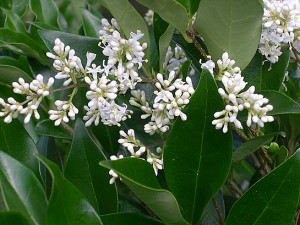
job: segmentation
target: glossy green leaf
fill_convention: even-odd
[[[150,60],[150,38],[148,28],[144,19],[133,6],[129,1],[125,0],[101,0],[109,10],[120,26],[120,27],[125,34],[127,38],[129,38],[131,32],[136,33],[139,29],[144,35],[139,41],[142,43],[146,42],[148,44],[148,48],[145,51],[145,55],[144,59],[146,59]],[[150,63],[146,63],[145,65],[146,69],[150,67]]]
[[[221,130],[216,130],[212,123],[214,119],[213,114],[223,109],[224,105],[223,101],[218,93],[216,84],[212,76],[208,70],[202,72],[198,86],[185,112],[187,116],[187,121],[177,120],[169,134],[164,149],[164,165],[166,181],[170,190],[175,196],[179,203],[183,208],[183,214],[190,223],[195,224],[199,220],[204,208],[213,196],[217,193],[224,183],[227,177],[231,165],[232,147],[232,137],[230,129],[225,135]]]
[[[57,7],[54,1],[52,0],[30,0],[30,7],[32,11],[36,16],[39,22],[43,22],[50,25],[54,26],[58,26],[58,20],[59,12]]]
[[[282,85],[289,62],[290,56],[290,49],[286,48],[282,50],[282,54],[279,58],[279,60],[277,63],[273,64],[267,61],[262,66],[261,88],[263,90],[274,90],[278,91]]]
[[[37,59],[41,62],[45,63],[47,60],[45,55],[41,48],[30,36],[25,33],[20,33],[4,28],[0,28],[0,46],[4,48],[6,48],[20,54],[26,55]]]
[[[273,110],[267,113],[270,115],[290,114],[299,114],[300,112],[300,104],[296,102],[292,99],[286,95],[281,92],[272,90],[268,91],[267,90],[265,91],[260,91],[259,93],[261,94],[268,99],[269,99],[269,105],[270,103],[273,107]]]
[[[25,165],[29,168],[38,176],[39,172],[39,166],[38,162],[34,156],[38,152],[34,142],[33,141],[22,125],[18,120],[14,120],[9,124],[4,123],[2,117],[0,120],[0,150],[8,154],[19,161]],[[16,140],[17,137],[17,142]]]
[[[5,204],[8,210],[21,213],[30,223],[37,225],[41,225],[45,224],[46,220],[46,215],[47,201],[45,193],[41,184],[38,179],[30,169],[23,165],[19,162],[8,155],[1,151],[0,152],[0,170],[1,190],[4,198]]]
[[[293,220],[298,204],[300,185],[300,151],[298,150],[294,155],[267,175],[261,179],[248,190],[234,205],[230,211],[225,225],[264,225],[269,224],[276,225],[291,224]]]
[[[172,38],[173,34],[175,30],[175,28],[171,25],[169,25],[165,32],[162,35],[159,39],[159,60],[160,70],[162,70],[164,61],[166,57],[166,54]]]
[[[158,13],[161,18],[168,23],[177,29],[184,36],[186,40],[190,41],[191,40],[187,37],[186,32],[188,29],[189,20],[188,19],[188,15],[186,10],[181,4],[174,0],[151,0],[153,1],[145,0],[137,0],[137,2],[138,2],[157,13]]]
[[[118,207],[118,203],[116,189],[115,185],[110,185],[109,181],[111,177],[105,168],[99,166],[99,162],[102,160],[106,160],[106,158],[99,147],[94,143],[81,120],[76,120],[74,135],[70,152],[67,159],[64,173],[66,178],[72,182],[86,197],[94,208],[102,214],[113,213],[117,211]]]
[[[176,1],[182,5],[186,10],[190,19],[192,18],[195,13],[196,13],[199,6],[199,4],[201,0],[174,0]]]
[[[17,81],[21,76],[26,82],[30,82],[32,79],[27,72],[23,65],[17,60],[11,57],[7,56],[0,56],[0,82],[11,85],[11,83]]]
[[[101,217],[102,220],[105,225],[121,225],[119,224],[126,225],[163,225],[163,223],[157,220],[150,217],[145,216],[141,214],[131,213],[118,213],[114,214],[110,214],[102,216]]]
[[[254,86],[255,86],[255,90],[257,91],[261,90],[261,86],[262,80],[261,82],[262,76],[262,67],[263,57],[259,51],[256,52],[256,53],[249,64],[248,65],[242,72],[244,79],[248,84],[247,83],[247,87]]]
[[[242,69],[247,66],[255,54],[261,35],[261,24],[263,12],[263,8],[261,4],[258,0],[247,1],[233,0],[201,0],[197,14],[197,17],[195,23],[196,31],[202,36],[212,58],[214,60],[219,60],[224,52],[228,52],[230,59],[234,59],[236,61],[236,65]]]
[[[92,225],[102,225],[101,220],[94,209],[83,195],[70,181],[63,177],[58,167],[52,162],[45,158],[41,156],[36,156],[46,167],[49,171],[52,177],[53,182],[52,185],[52,192],[49,201],[47,212],[47,225]]]
[[[2,10],[5,15],[6,15],[5,26],[5,27],[18,32],[25,33],[27,32],[25,28],[25,26],[23,22],[19,16],[14,12],[9,10],[3,9]]]
[[[82,17],[83,27],[84,31],[87,36],[99,38],[99,31],[102,27],[101,18],[98,18],[91,13],[87,10],[86,9],[82,9]]]
[[[254,152],[258,149],[263,145],[271,142],[274,137],[275,136],[279,134],[277,133],[273,133],[271,134],[267,134],[263,136],[258,137],[251,139],[248,141],[242,144],[234,151],[232,160],[234,161],[232,162],[236,162],[243,159],[249,155]]]
[[[103,161],[99,164],[109,169],[113,169],[122,179],[125,183],[135,194],[139,198],[166,224],[179,225],[188,225],[188,223],[184,220],[182,216],[177,202],[174,196],[168,191],[161,188],[154,174],[153,168],[150,164],[143,160],[134,158],[125,158],[120,160],[112,161]]]
[[[35,130],[38,134],[48,136],[59,138],[72,139],[72,136],[61,126],[55,126],[52,120],[48,119],[40,122],[36,125]]]
[[[55,39],[58,38],[67,45],[68,45],[73,49],[75,50],[76,54],[81,60],[84,66],[86,62],[86,54],[87,52],[91,52],[97,54],[97,56],[94,62],[99,62],[97,63],[102,64],[102,62],[105,58],[102,53],[102,49],[98,46],[99,40],[98,38],[87,37],[83,36],[66,33],[57,31],[41,30],[39,33],[44,42],[49,50],[49,51],[53,51],[54,43]]]
[[[11,212],[1,212],[0,215],[0,224],[3,225],[30,225],[30,224],[26,219],[26,218],[19,213]]]

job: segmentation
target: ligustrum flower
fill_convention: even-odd
[[[71,101],[64,101],[58,100],[54,102],[57,108],[57,110],[49,110],[50,118],[50,119],[55,121],[55,126],[58,126],[63,121],[67,123],[68,121],[69,123],[69,117],[71,120],[75,120],[76,113],[77,115],[79,111],[76,107],[75,107]]]
[[[272,63],[276,63],[282,53],[281,48],[285,45],[290,45],[297,40],[300,40],[300,2],[297,0],[264,0],[264,13],[262,21],[263,28],[260,41],[259,48],[260,53],[266,57],[266,59]]]
[[[23,78],[19,78],[17,82],[12,82],[13,91],[18,94],[26,95],[26,99],[23,103],[18,102],[12,97],[8,98],[7,103],[0,97],[0,103],[3,107],[0,113],[0,117],[5,117],[4,122],[9,123],[20,114],[25,114],[24,123],[28,123],[30,120],[32,115],[39,120],[40,116],[37,110],[44,97],[49,95],[49,90],[51,86],[55,83],[53,78],[48,79],[47,83],[44,83],[44,79],[42,75],[38,74],[34,80],[30,83],[26,83]]]
[[[219,88],[218,91],[221,96],[224,100],[226,105],[224,110],[215,113],[214,116],[216,119],[212,121],[212,124],[215,125],[216,129],[222,129],[225,134],[228,130],[228,124],[233,123],[237,128],[242,129],[242,123],[237,119],[239,111],[247,110],[248,112],[247,126],[251,127],[250,126],[254,123],[258,124],[258,126],[263,127],[265,122],[271,122],[275,119],[271,116],[268,116],[267,113],[273,109],[272,105],[265,105],[270,101],[259,94],[255,94],[255,87],[251,86],[247,91],[243,91],[247,84],[242,76],[238,67],[234,67],[234,61],[229,59],[228,54],[224,53],[222,57],[222,62],[220,59],[217,63],[219,68],[224,70],[218,74],[224,74],[221,78],[224,88]]]
[[[148,26],[152,26],[153,24],[154,15],[154,11],[149,9],[146,13],[144,17],[145,20],[148,25]]]

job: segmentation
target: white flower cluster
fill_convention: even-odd
[[[70,46],[66,46],[59,38],[56,38],[54,43],[55,43],[53,49],[56,54],[56,55],[50,52],[46,52],[47,58],[48,57],[54,60],[53,65],[53,66],[58,72],[55,76],[56,79],[66,79],[64,83],[62,84],[65,86],[69,85],[72,81],[73,80],[74,81],[76,74],[81,71],[82,68],[83,70],[82,64],[80,58],[75,55],[75,50],[70,48]]]
[[[242,125],[237,117],[239,112],[244,110],[244,109],[248,111],[248,117],[246,125],[250,127],[254,123],[258,124],[258,126],[263,127],[265,122],[271,122],[275,119],[271,116],[268,116],[267,113],[273,109],[272,105],[265,105],[270,101],[262,95],[253,93],[255,92],[255,87],[251,86],[247,91],[243,91],[247,84],[244,80],[238,67],[233,67],[235,63],[234,60],[230,60],[227,52],[222,55],[222,60],[218,60],[217,62],[219,70],[219,75],[224,87],[217,90],[224,100],[226,105],[224,110],[215,113],[214,116],[216,119],[212,121],[212,124],[216,126],[216,129],[222,129],[225,134],[228,130],[228,124],[233,123],[237,128],[242,129]],[[207,68],[209,65],[211,70],[215,69],[211,61],[204,66],[202,63],[203,68]]]
[[[152,166],[156,175],[158,175],[158,170],[162,170],[163,168],[162,150],[159,146],[156,150],[157,154],[159,155],[154,154],[151,150],[142,145],[140,141],[135,137],[135,133],[133,129],[129,129],[127,133],[122,130],[121,129],[120,134],[121,138],[118,141],[121,145],[127,149],[130,154],[130,157],[133,157],[143,159],[145,159],[140,157],[145,153],[147,153],[146,159],[148,163],[150,163]],[[112,177],[110,180],[110,184],[114,183],[117,178],[119,177],[115,171],[110,169],[109,173]],[[109,158],[112,160],[116,160],[124,158],[123,154],[118,157],[114,155]]]
[[[24,123],[28,123],[30,120],[32,115],[34,114],[35,118],[39,120],[40,116],[37,110],[41,102],[45,96],[49,95],[49,90],[51,86],[55,83],[53,78],[49,78],[45,84],[44,79],[42,75],[38,74],[34,80],[27,84],[23,78],[19,78],[17,82],[12,82],[13,91],[18,94],[26,95],[26,100],[20,103],[13,98],[12,97],[8,98],[6,103],[1,97],[0,99],[0,103],[3,107],[0,113],[0,117],[5,117],[4,122],[9,123],[20,114],[25,115]]]
[[[153,25],[154,15],[154,11],[149,9],[146,13],[144,17],[145,20],[148,25],[148,26],[152,26]]]
[[[135,33],[131,32],[129,39],[124,38],[119,31],[119,27],[117,23],[114,19],[111,20],[112,26],[106,19],[102,19],[103,29],[99,31],[101,41],[100,46],[103,46],[103,54],[108,57],[107,63],[104,67],[104,71],[106,75],[113,75],[121,86],[119,88],[121,93],[125,93],[129,89],[134,89],[136,84],[142,80],[138,75],[137,71],[142,67],[142,63],[148,61],[143,59],[145,53],[143,52],[147,47],[147,43],[140,44],[139,40],[145,35],[138,31]]]
[[[49,110],[48,113],[50,114],[50,118],[51,120],[55,120],[55,126],[56,126],[60,125],[62,121],[67,122],[65,123],[69,122],[69,120],[68,116],[69,116],[71,120],[75,120],[76,113],[77,115],[79,111],[74,105],[73,105],[71,101],[63,101],[59,100],[55,101],[55,103],[57,110]]]
[[[181,78],[175,79],[175,72],[171,71],[169,75],[167,80],[164,79],[162,74],[158,73],[157,78],[158,82],[155,83],[155,85],[158,90],[154,92],[155,97],[152,109],[146,101],[145,97],[145,93],[142,91],[136,91],[134,90],[130,93],[134,96],[129,101],[131,105],[141,108],[145,113],[141,118],[144,119],[151,117],[151,121],[147,124],[144,127],[145,132],[152,135],[156,132],[164,132],[168,131],[171,123],[176,117],[180,117],[183,121],[187,119],[187,115],[183,113],[182,110],[189,102],[190,97],[192,96],[195,91],[192,84],[190,77],[187,77],[185,82]]]
[[[259,46],[259,50],[266,58],[266,59],[272,63],[276,63],[278,60],[280,55],[282,54],[281,49],[284,44],[291,45],[295,41],[300,39],[300,0],[264,0],[263,28]]]

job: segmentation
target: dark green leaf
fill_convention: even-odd
[[[188,71],[189,72],[192,61],[190,60],[188,60],[182,64],[181,72],[184,80],[185,80],[188,75]]]
[[[30,225],[30,224],[26,219],[25,217],[18,213],[12,212],[1,212],[0,215],[0,224],[3,225],[14,225],[12,224],[19,225]]]
[[[110,176],[105,168],[99,166],[99,162],[102,160],[106,160],[106,158],[100,149],[93,141],[89,135],[82,121],[76,120],[74,135],[71,149],[66,162],[65,171],[65,176],[84,194],[94,208],[102,214],[115,213],[118,208],[118,200],[115,185],[109,185]]]
[[[292,99],[286,95],[278,91],[271,90],[269,91],[265,90],[267,91],[260,91],[259,93],[263,95],[265,98],[269,99],[269,104],[273,105],[273,110],[268,113],[270,115],[290,114],[299,114],[300,112],[300,104],[296,102]]]
[[[40,225],[45,224],[46,219],[46,215],[47,201],[45,193],[41,184],[37,178],[32,171],[13,158],[3,152],[0,151],[0,172],[1,186],[2,192],[6,206],[9,211],[19,212],[31,223],[36,225]]]
[[[57,7],[54,1],[52,0],[30,0],[30,7],[33,13],[36,15],[39,22],[43,22],[50,25],[54,26],[58,26],[58,18],[59,12]]]
[[[165,224],[180,225],[188,225],[188,223],[183,219],[181,214],[179,208],[178,204],[174,196],[168,191],[161,188],[154,174],[153,169],[150,164],[143,160],[134,158],[125,158],[120,160],[112,161],[103,161],[99,164],[109,169],[113,169],[122,179],[125,183],[135,194],[138,197],[162,220]]]
[[[25,25],[24,24],[20,17],[15,13],[12,11],[4,9],[2,9],[2,10],[6,16],[5,25],[5,27],[15,31],[17,32],[26,33]]]
[[[255,184],[234,204],[227,218],[226,225],[264,225],[269,224],[276,225],[291,224],[293,220],[298,204],[300,185],[300,151],[298,150],[293,156]]]
[[[82,14],[83,30],[84,28],[85,35],[98,38],[99,36],[99,31],[102,27],[101,18],[98,18],[91,13],[87,10],[86,9],[82,9]]]
[[[185,8],[175,0],[154,0],[150,1],[146,0],[136,0],[140,3],[158,13],[161,18],[168,23],[177,29],[185,38],[185,39],[190,41],[186,34],[186,31],[188,28],[189,21],[187,12]]]
[[[166,54],[172,38],[173,34],[175,30],[175,28],[171,25],[170,24],[164,33],[163,33],[159,39],[159,60],[160,70],[162,70],[164,61],[166,57]]]
[[[248,65],[242,72],[242,74],[245,80],[248,84],[247,87],[254,86],[255,86],[256,91],[257,91],[261,90],[261,86],[262,80],[261,82],[262,76],[262,67],[263,57],[260,52],[257,51],[252,60]]]
[[[286,158],[287,160],[289,154],[288,150],[285,146],[281,146],[279,149],[279,150],[276,155],[272,156],[272,160],[273,158],[275,161],[275,165],[277,166],[281,164],[286,161]]]
[[[61,126],[55,126],[52,120],[47,119],[40,122],[36,125],[35,130],[38,134],[48,136],[59,138],[73,139],[72,138],[72,136]]]
[[[21,63],[17,60],[11,57],[7,56],[0,56],[0,82],[11,85],[11,83],[17,81],[21,76],[26,82],[30,82],[32,79],[25,70],[26,70]]]
[[[45,158],[41,156],[36,157],[46,166],[50,173],[52,177],[53,181],[52,188],[52,192],[49,201],[47,212],[47,225],[92,225],[103,225],[99,217],[94,209],[79,190],[69,181],[63,177],[58,167],[52,162]]]
[[[3,151],[16,159],[29,168],[38,176],[39,174],[39,166],[38,162],[34,156],[38,152],[36,147],[33,141],[26,131],[22,124],[18,120],[14,120],[9,124],[4,123],[2,117],[0,120],[0,150]]]
[[[102,61],[105,59],[102,53],[102,49],[98,46],[99,40],[100,39],[95,38],[87,37],[56,31],[50,31],[42,30],[38,32],[45,43],[49,51],[53,51],[54,43],[55,39],[58,38],[67,45],[68,45],[73,49],[75,50],[76,54],[81,60],[83,64],[83,66],[86,62],[86,54],[87,52],[91,52],[97,54],[97,56],[94,62],[99,62],[97,63],[102,64]]]
[[[257,49],[261,34],[261,27],[263,11],[262,5],[256,0],[251,1],[229,0],[202,0],[199,5],[197,16],[195,23],[196,30],[204,39],[206,45],[213,60],[218,60],[224,52],[228,52],[230,58],[235,60],[237,65],[242,69],[246,67],[253,57]]]
[[[192,18],[195,13],[196,13],[199,6],[199,4],[201,0],[174,0],[176,1],[182,5],[186,10],[188,14],[190,20]]]
[[[131,213],[115,213],[117,214],[112,214],[101,216],[101,218],[104,224],[107,225],[121,225],[119,224],[126,225],[163,225],[163,223],[150,217],[145,216],[141,214]]]
[[[282,85],[289,62],[290,56],[290,49],[286,48],[282,50],[282,54],[279,58],[278,62],[274,64],[270,64],[270,62],[265,62],[262,66],[261,89],[264,90],[274,90],[278,91]]]
[[[224,104],[217,90],[217,87],[210,72],[206,70],[201,73],[200,82],[196,90],[190,101],[189,105],[185,112],[187,116],[187,121],[177,120],[169,134],[164,150],[164,163],[165,175],[168,186],[184,210],[183,213],[185,217],[190,223],[195,224],[199,220],[203,210],[206,205],[219,190],[225,182],[231,165],[232,147],[232,137],[230,129],[225,135],[221,130],[216,130],[212,123],[214,119],[213,114],[217,111],[224,109]]]
[[[271,142],[274,137],[275,136],[279,134],[277,133],[273,133],[271,134],[267,134],[263,136],[257,137],[249,140],[241,145],[234,151],[232,160],[234,161],[232,162],[236,162],[243,159],[249,155],[254,152],[258,149],[263,145]]]
[[[132,32],[136,33],[139,29],[144,35],[139,41],[142,43],[146,42],[148,44],[148,48],[145,51],[145,57],[143,58],[150,60],[150,38],[148,28],[144,19],[137,11],[129,1],[111,0],[101,0],[109,10],[120,26],[120,27],[125,34],[127,38],[129,38],[131,32]],[[148,68],[150,67],[150,63],[148,63],[144,65]]]

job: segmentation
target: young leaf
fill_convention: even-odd
[[[119,224],[126,225],[150,225],[163,225],[163,223],[157,220],[150,217],[145,216],[141,214],[133,213],[116,213],[114,214],[110,214],[102,216],[101,215],[101,219],[105,225],[121,225]]]
[[[266,134],[266,135],[254,138],[246,142],[241,145],[234,151],[232,160],[234,161],[232,162],[236,162],[243,159],[255,151],[263,145],[271,142],[274,136],[275,136],[279,133],[274,133],[270,134]]]
[[[38,21],[43,22],[50,25],[58,27],[58,20],[59,12],[57,7],[54,1],[52,0],[30,0],[30,7],[32,11],[37,17]]]
[[[59,138],[72,139],[72,136],[61,126],[55,126],[52,120],[48,119],[40,122],[36,125],[35,130],[39,135],[49,136]]]
[[[14,212],[1,212],[0,215],[0,224],[3,225],[10,225],[14,224],[19,225],[30,225],[30,224],[22,214]]]
[[[300,185],[300,151],[298,150],[294,155],[285,162],[279,166],[266,176],[264,177],[255,184],[235,203],[229,213],[226,223],[226,225],[264,225],[269,224],[276,225],[291,224],[298,204]]]
[[[115,185],[109,185],[110,176],[107,172],[107,170],[99,166],[99,162],[107,159],[91,138],[81,120],[76,120],[74,135],[70,152],[67,159],[64,173],[66,178],[72,182],[86,197],[96,210],[100,212],[100,214],[104,214],[116,212],[118,208],[118,200]]]
[[[195,224],[199,220],[203,210],[206,205],[219,190],[225,182],[231,165],[232,147],[232,137],[230,129],[225,135],[221,130],[216,130],[212,123],[214,119],[214,113],[223,109],[224,104],[217,90],[217,87],[212,76],[208,70],[202,72],[198,86],[185,112],[187,116],[187,121],[177,120],[169,134],[168,139],[164,148],[164,161],[165,175],[168,186],[182,207],[184,216],[190,223]]]
[[[2,117],[0,120],[0,150],[8,154],[19,161],[23,164],[29,168],[39,177],[39,166],[38,162],[34,156],[34,154],[38,153],[37,149],[33,141],[22,125],[18,120],[14,120],[9,124],[4,123]]]
[[[20,213],[31,223],[37,225],[41,225],[45,224],[46,220],[46,215],[47,201],[45,193],[41,184],[38,179],[30,169],[23,165],[19,162],[3,152],[0,151],[0,170],[1,190],[4,198],[5,204],[8,210]]]
[[[179,3],[175,0],[154,0],[150,1],[146,0],[138,0],[136,1],[158,13],[161,18],[168,23],[177,29],[184,36],[186,40],[190,41],[191,40],[187,37],[186,32],[188,28],[189,23],[188,16],[186,9]]]
[[[82,17],[83,27],[85,35],[92,37],[98,38],[99,36],[99,31],[102,27],[102,24],[100,20],[102,18],[98,18],[91,13],[87,10],[86,9],[82,9]]]
[[[99,164],[109,169],[113,169],[122,179],[125,183],[135,194],[139,198],[166,224],[179,225],[188,225],[188,223],[184,220],[182,216],[177,202],[174,196],[168,191],[161,188],[154,174],[153,169],[150,164],[143,160],[134,158],[125,158],[120,160],[112,161],[103,161]]]
[[[145,51],[145,57],[143,58],[150,60],[150,38],[148,28],[144,19],[137,11],[129,1],[111,0],[101,0],[109,10],[115,19],[116,19],[122,30],[125,34],[127,38],[129,38],[131,32],[132,32],[136,33],[139,29],[144,35],[139,41],[142,43],[146,42],[148,46],[146,50]],[[145,65],[148,69],[150,67],[150,63],[146,63]]]
[[[231,59],[235,60],[237,65],[242,69],[246,67],[253,57],[257,49],[261,34],[261,27],[263,11],[263,8],[261,4],[258,0],[249,1],[231,0],[201,0],[199,6],[195,23],[196,30],[202,36],[211,56],[213,60],[218,60],[224,52],[228,52]]]
[[[63,177],[58,167],[52,162],[45,158],[41,156],[36,157],[46,166],[50,173],[53,181],[52,186],[52,192],[49,201],[47,212],[47,225],[92,225],[102,225],[101,220],[94,209],[79,190],[69,181]]]

